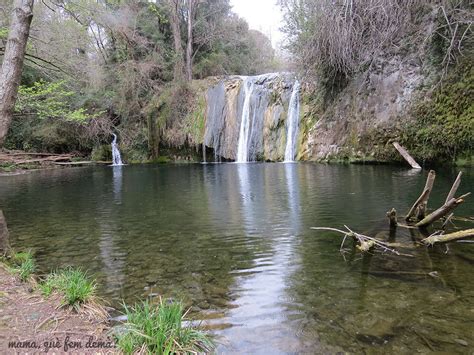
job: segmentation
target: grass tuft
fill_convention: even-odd
[[[126,354],[143,353],[163,354],[165,355],[179,353],[198,353],[209,352],[214,348],[214,344],[210,337],[205,333],[201,331],[191,324],[184,324],[184,306],[179,302],[165,302],[160,299],[160,304],[151,304],[148,300],[131,307],[124,306],[127,321],[115,335],[118,347]]]
[[[62,301],[63,305],[71,306],[73,308],[78,312],[82,305],[93,301],[96,295],[96,286],[95,282],[89,279],[87,273],[78,268],[69,267],[64,269],[53,272],[47,276],[45,280],[40,284],[40,288],[44,295],[48,296],[55,292],[61,293],[63,297]]]
[[[9,268],[13,273],[18,275],[22,281],[27,281],[30,277],[36,270],[36,263],[30,250],[26,252],[18,252],[12,253],[9,262]]]

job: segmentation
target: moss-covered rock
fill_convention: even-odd
[[[420,159],[431,161],[448,161],[455,162],[460,159],[467,162],[472,155],[474,147],[474,100],[474,68],[471,62],[465,61],[456,66],[447,77],[432,94],[414,105],[412,113],[413,119],[406,124],[401,133],[401,140],[410,150],[413,155]]]

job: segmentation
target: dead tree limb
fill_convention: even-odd
[[[392,142],[393,145],[402,156],[410,165],[412,168],[417,169],[421,169],[421,167],[410,155],[407,150],[403,147],[397,142]]]
[[[419,216],[423,215],[431,192],[433,187],[434,181],[436,177],[436,174],[434,170],[430,170],[428,174],[424,189],[422,193],[410,209],[405,218],[407,220],[414,216],[418,209],[422,206],[421,211],[419,210],[417,214]]]
[[[377,247],[384,252],[390,252],[399,255],[413,257],[413,255],[405,254],[401,253],[394,249],[390,247],[390,244],[379,240],[353,231],[345,225],[346,231],[334,228],[326,227],[311,227],[311,229],[316,230],[321,230],[332,231],[340,233],[344,235],[344,239],[341,245],[341,252],[343,247],[345,239],[348,237],[351,237],[360,243],[357,246],[360,251],[365,252],[375,247]]]
[[[451,189],[448,194],[446,200],[445,204],[446,203],[453,198],[461,182],[462,171],[460,171],[457,176],[457,177],[452,186]]]
[[[468,230],[464,230],[451,233],[442,235],[438,234],[430,236],[422,240],[421,242],[427,245],[432,245],[436,243],[445,243],[458,240],[469,238],[473,238],[474,236],[474,229],[466,229]]]
[[[418,227],[425,227],[429,225],[443,217],[448,214],[453,210],[459,205],[464,202],[464,198],[470,195],[470,192],[457,198],[453,198],[446,203],[442,206],[427,216],[422,220],[415,225]]]

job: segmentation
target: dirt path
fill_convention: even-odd
[[[21,282],[13,276],[0,263],[0,354],[39,354],[43,353],[54,354],[72,353],[83,354],[105,354],[116,353],[112,339],[107,337],[107,326],[103,323],[91,320],[86,317],[65,309],[58,308],[59,299],[46,299],[29,284]]]

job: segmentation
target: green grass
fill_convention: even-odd
[[[36,264],[33,257],[32,253],[29,251],[25,252],[16,252],[12,253],[10,259],[8,263],[9,264],[9,268],[13,273],[18,275],[22,281],[27,281],[30,277],[36,270]]]
[[[209,336],[192,325],[183,323],[185,315],[183,305],[179,302],[168,302],[161,300],[159,304],[151,304],[148,300],[131,307],[124,306],[127,321],[121,329],[115,335],[118,347],[126,354],[131,354],[136,352],[157,354],[196,353],[210,352],[214,348],[214,344]]]
[[[63,297],[62,303],[72,307],[77,310],[80,310],[81,305],[92,302],[94,300],[96,293],[96,285],[94,281],[89,279],[87,273],[78,268],[69,267],[64,269],[53,272],[47,276],[45,280],[40,284],[40,288],[44,295],[48,296],[55,292],[59,292]]]

